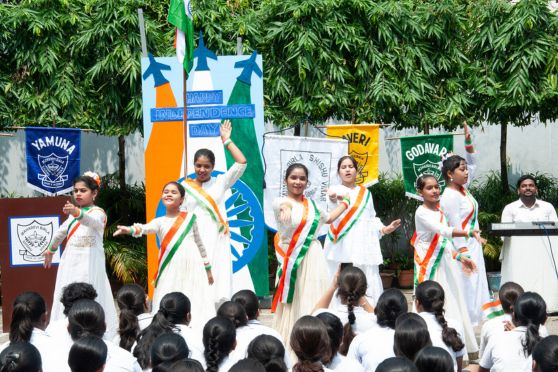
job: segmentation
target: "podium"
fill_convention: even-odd
[[[548,312],[558,312],[558,224],[554,222],[516,222],[514,223],[502,223],[492,224],[491,230],[494,235],[504,236],[504,242],[500,258],[502,262],[502,284],[511,281],[521,285],[525,291],[531,291],[536,292],[542,296],[546,303]]]
[[[52,308],[54,287],[56,278],[58,263],[60,259],[61,249],[59,248],[53,259],[53,266],[49,269],[44,269],[42,255],[50,243],[54,233],[67,217],[62,212],[62,208],[67,200],[68,196],[60,196],[56,197],[18,198],[0,199],[0,263],[1,277],[3,326],[4,332],[9,331],[14,298],[22,292],[31,291],[39,293],[45,300],[48,312]]]

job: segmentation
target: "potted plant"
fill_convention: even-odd
[[[388,269],[389,266],[390,268],[391,263],[391,259],[389,258],[385,258],[380,268],[380,275],[382,282],[383,288],[386,289],[391,288],[395,274],[394,270]]]
[[[400,254],[397,258],[399,265],[400,269],[398,273],[398,282],[400,288],[412,288],[414,281],[414,267],[412,258],[405,254]]]

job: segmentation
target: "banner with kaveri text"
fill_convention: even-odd
[[[334,137],[341,137],[349,141],[349,147],[348,154],[352,156],[357,162],[358,166],[356,183],[367,187],[378,182],[379,165],[379,125],[375,124],[351,124],[347,125],[333,125],[327,126],[327,135]]]
[[[430,135],[407,137],[400,138],[402,161],[402,171],[404,180],[405,190],[407,196],[421,200],[422,199],[418,194],[415,188],[415,181],[420,175],[427,174],[435,176],[440,184],[441,192],[445,186],[445,182],[442,176],[441,169],[441,156],[453,150],[453,134],[446,134],[442,135]]]

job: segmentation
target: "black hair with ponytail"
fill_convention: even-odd
[[[395,324],[396,320],[400,315],[408,312],[408,306],[407,301],[403,293],[399,289],[391,288],[385,290],[380,296],[376,305],[374,312],[377,318],[377,324],[381,327],[388,327],[395,330]]]
[[[10,342],[17,342],[21,341],[26,342],[30,341],[33,329],[39,325],[43,316],[46,312],[46,307],[44,299],[37,292],[24,292],[16,297],[14,301],[13,306],[9,337]]]
[[[85,336],[75,341],[70,349],[68,357],[68,364],[72,372],[95,372],[105,365],[107,360],[108,350],[107,346],[101,338],[94,336]]]
[[[353,329],[356,318],[354,312],[354,307],[358,306],[359,299],[366,294],[367,286],[366,276],[362,270],[354,266],[347,266],[340,274],[338,280],[338,288],[337,295],[340,299],[342,303],[346,303],[348,314],[348,323],[344,325],[342,342],[339,348],[339,352],[343,355],[347,354],[350,344],[355,336]]]
[[[326,327],[321,319],[311,316],[303,316],[296,321],[293,327],[290,338],[290,345],[299,360],[292,368],[292,372],[316,372],[323,371],[323,362],[331,359],[331,349]]]
[[[231,301],[238,303],[244,307],[247,316],[249,320],[254,320],[257,318],[257,314],[259,309],[259,303],[258,299],[256,295],[253,291],[249,290],[241,290],[236,293],[232,296]]]
[[[273,336],[269,335],[259,335],[252,340],[248,346],[247,351],[247,357],[260,361],[264,366],[267,372],[287,372],[287,367],[284,361],[285,355],[285,349],[280,340]]]
[[[424,319],[419,315],[415,313],[406,313],[401,315],[397,318],[394,336],[394,354],[397,356],[403,356],[414,362],[416,356],[420,350],[427,346],[431,346],[432,345],[427,325]]]
[[[517,300],[514,305],[512,318],[513,322],[516,326],[525,326],[526,328],[525,338],[522,342],[523,350],[526,357],[532,354],[533,351],[538,342],[542,339],[539,334],[539,327],[547,320],[546,304],[543,298],[538,294],[534,292],[524,292]]]
[[[218,372],[220,363],[228,356],[235,346],[236,338],[236,330],[232,321],[227,318],[218,316],[211,319],[207,322],[203,329],[204,356],[206,361],[206,372]]]
[[[416,289],[416,299],[421,305],[425,312],[434,313],[436,319],[442,328],[442,339],[445,344],[452,348],[453,351],[461,351],[465,346],[458,333],[454,328],[449,328],[444,316],[444,302],[445,296],[444,291],[440,284],[434,281],[427,280],[419,284]]]
[[[181,335],[174,333],[165,333],[156,338],[151,348],[151,360],[152,372],[164,372],[169,370],[171,365],[180,360],[188,358],[190,352],[185,340]]]
[[[242,305],[236,302],[230,301],[225,301],[219,308],[217,312],[217,316],[226,318],[230,320],[234,323],[236,329],[247,325],[247,321],[248,321],[245,309]]]
[[[119,319],[119,329],[118,331],[120,338],[119,346],[129,351],[130,351],[140,332],[140,329],[138,319],[138,315],[142,314],[145,310],[146,293],[142,287],[136,284],[126,284],[117,292],[116,299],[120,310]]]
[[[187,296],[180,292],[172,292],[165,295],[161,300],[159,310],[154,316],[150,325],[138,334],[137,344],[134,349],[133,354],[137,359],[142,369],[148,368],[151,363],[151,347],[156,338],[161,335],[167,333],[172,333],[177,329],[176,324],[181,324],[186,323],[191,310],[191,306],[190,301]]]
[[[28,342],[15,342],[9,344],[0,354],[0,372],[38,372],[42,370],[42,363],[41,356],[37,348]]]
[[[330,340],[331,354],[329,360],[325,361],[324,364],[328,365],[333,359],[337,354],[343,338],[344,333],[344,329],[340,319],[335,315],[331,313],[327,312],[323,312],[315,316],[323,321],[326,327],[328,335]]]
[[[92,300],[83,299],[74,303],[68,315],[68,331],[73,341],[85,336],[92,335],[102,338],[106,329],[104,310],[100,304]]]

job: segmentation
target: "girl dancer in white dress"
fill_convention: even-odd
[[[476,263],[465,254],[456,249],[451,242],[453,237],[472,237],[480,239],[478,230],[466,231],[450,227],[444,215],[438,206],[440,195],[439,185],[435,177],[431,175],[422,175],[417,179],[416,184],[417,191],[423,198],[423,205],[419,206],[415,214],[415,222],[416,230],[411,242],[414,247],[414,279],[415,287],[426,280],[432,280],[438,282],[442,287],[446,295],[445,302],[445,314],[449,317],[460,321],[465,334],[463,335],[468,353],[478,352],[478,345],[476,341],[474,331],[467,310],[467,305],[464,299],[461,278],[458,272],[460,268],[467,273],[476,272]]]
[[[274,328],[282,335],[283,339],[288,340],[294,323],[302,316],[310,314],[314,306],[328,287],[329,282],[327,265],[321,245],[317,239],[317,233],[323,223],[330,223],[339,217],[342,212],[348,208],[350,201],[348,197],[341,201],[340,205],[330,213],[320,210],[314,201],[305,197],[304,192],[308,182],[308,169],[302,164],[294,163],[287,168],[285,178],[288,193],[287,197],[279,198],[274,201],[273,206],[278,228],[278,232],[275,238],[275,248],[280,264],[277,288],[272,304],[272,311],[277,311],[274,321]]]
[[[330,228],[324,246],[324,252],[327,260],[331,279],[335,274],[340,263],[350,263],[359,268],[365,273],[368,286],[366,294],[372,304],[376,303],[383,290],[379,269],[379,265],[383,262],[379,239],[385,234],[389,234],[400,226],[401,219],[393,220],[388,226],[384,226],[376,214],[371,193],[364,186],[356,185],[357,169],[358,164],[355,159],[350,156],[342,156],[338,162],[337,171],[342,183],[331,187],[328,191],[331,207],[334,208],[338,205],[339,199],[348,194],[350,198],[351,207],[343,213],[337,221],[330,224]]]
[[[246,159],[240,150],[230,139],[232,128],[229,120],[225,120],[219,130],[224,147],[228,150],[236,163],[223,174],[212,178],[212,172],[215,165],[215,156],[213,152],[207,149],[199,149],[194,156],[194,170],[196,175],[196,179],[186,179],[183,185],[186,191],[186,195],[183,206],[188,212],[196,214],[200,230],[200,234],[215,276],[215,284],[213,289],[215,305],[231,299],[233,293],[232,278],[232,259],[229,229],[225,204],[227,193],[233,185],[242,175],[246,168]]]
[[[469,130],[466,123],[464,123],[465,138],[466,160],[457,155],[448,156],[443,162],[442,173],[447,185],[441,198],[440,205],[447,219],[450,226],[470,232],[479,229],[478,218],[478,203],[466,187],[472,181],[476,167],[475,160],[476,155],[473,147]],[[482,248],[483,239],[477,239],[469,237],[458,237],[452,240],[456,248],[469,257],[476,263],[478,271],[473,273],[463,273],[462,278],[464,294],[470,319],[473,325],[479,324],[482,320],[482,305],[490,301],[490,298]]]
[[[59,263],[54,293],[50,322],[65,318],[63,305],[59,300],[62,294],[63,288],[74,282],[83,282],[91,284],[95,289],[98,295],[96,301],[100,303],[104,309],[107,329],[107,337],[115,337],[118,324],[115,305],[106,271],[105,253],[103,247],[103,236],[106,223],[106,215],[104,210],[94,205],[94,201],[98,194],[101,182],[98,174],[88,172],[74,180],[73,195],[76,205],[68,201],[63,208],[63,212],[69,216],[54,235],[51,243],[45,253],[44,267],[50,268],[53,256],[58,246],[66,239],[66,244]]]
[[[172,292],[181,292],[187,295],[192,301],[193,326],[201,329],[207,320],[211,319],[214,315],[213,308],[213,299],[206,294],[210,291],[209,285],[213,284],[213,278],[210,264],[207,257],[203,243],[200,237],[196,216],[180,209],[184,199],[185,191],[181,185],[174,181],[166,184],[163,190],[162,200],[166,210],[166,216],[156,218],[146,224],[135,224],[131,226],[118,226],[113,236],[129,234],[135,237],[150,234],[157,234],[160,244],[158,269],[154,279],[153,312],[157,313],[162,297]]]

